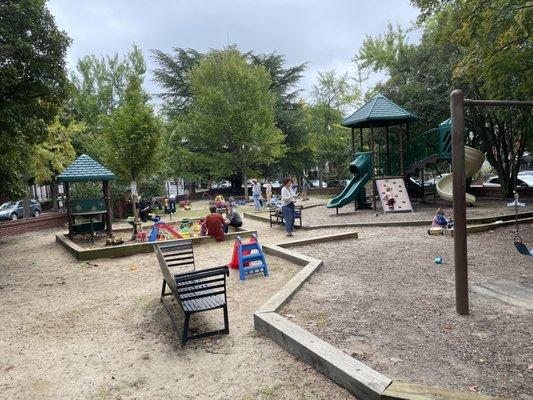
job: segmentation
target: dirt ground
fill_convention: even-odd
[[[253,327],[252,313],[298,271],[300,267],[268,256],[272,277],[255,276],[241,283],[236,272],[231,273],[228,285],[229,296],[230,334],[192,341],[183,348],[179,347],[179,338],[159,301],[161,275],[154,253],[117,259],[103,259],[79,263],[59,245],[55,243],[54,230],[6,238],[0,244],[0,399],[237,399],[350,399],[350,395],[306,364],[297,360],[268,339],[256,333]],[[232,242],[200,245],[195,248],[196,261],[199,268],[225,264],[231,259]],[[218,310],[193,317],[193,328],[215,327],[222,322],[222,312]],[[270,243],[287,239],[280,228],[266,228],[264,223],[259,223],[261,242]],[[318,234],[303,231],[295,239]],[[254,221],[248,221],[244,225],[254,229]]]
[[[358,228],[360,239],[302,247],[297,247],[299,252],[325,260],[325,266],[315,275],[283,310],[283,314],[306,329],[391,378],[404,381],[518,399],[533,399],[533,320],[530,312],[486,296],[470,293],[471,316],[459,317],[455,312],[453,257],[453,239],[427,235],[425,227],[408,228]],[[506,279],[521,283],[533,284],[532,259],[519,254],[512,243],[513,233],[509,227],[471,235],[468,239],[470,285],[500,279]],[[533,245],[533,224],[521,228],[525,243]],[[437,255],[444,259],[443,266],[432,263]]]
[[[51,230],[4,238],[0,247],[0,399],[155,399],[172,397],[182,399],[350,399],[350,395],[310,367],[290,355],[253,329],[252,313],[288,281],[301,267],[268,256],[271,274],[268,280],[258,275],[241,284],[235,271],[231,274],[228,285],[230,324],[230,334],[190,342],[183,349],[159,300],[161,276],[154,254],[79,262],[55,242],[54,234],[62,231]],[[304,327],[388,375],[408,381],[437,384],[464,389],[470,385],[483,393],[520,394],[532,379],[527,367],[532,361],[530,316],[519,310],[476,295],[471,296],[473,316],[463,319],[454,315],[453,306],[450,238],[430,237],[421,228],[359,228],[360,239],[298,248],[303,252],[326,260],[326,265],[290,304],[286,313]],[[471,236],[472,282],[502,276],[521,281],[526,281],[526,261],[512,251],[507,229]],[[318,207],[305,210],[304,224],[351,222],[379,219],[429,219],[433,214],[433,205],[412,214],[374,216],[369,210],[336,217],[333,210]],[[269,244],[346,231],[354,229],[327,229],[315,231],[297,231],[293,239],[285,237],[282,227],[268,228],[264,222],[245,220],[245,229],[258,229],[260,242]],[[231,259],[232,242],[199,245],[194,249],[199,268],[223,264]],[[199,314],[192,324],[196,331],[222,323],[221,312]],[[501,203],[491,203],[471,211],[488,214],[500,211]],[[435,255],[444,256],[445,265],[437,267],[432,262]],[[526,242],[533,243],[533,234],[530,228]],[[410,281],[420,281],[418,286],[409,286]],[[323,202],[315,199],[305,205]]]

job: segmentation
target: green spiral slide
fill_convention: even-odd
[[[353,201],[365,190],[364,187],[371,177],[372,153],[370,152],[363,152],[359,153],[356,153],[356,158],[350,165],[350,171],[354,176],[342,192],[337,196],[329,201],[327,205],[328,208],[339,208]]]

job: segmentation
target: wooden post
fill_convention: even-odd
[[[456,312],[460,315],[469,315],[468,280],[467,253],[466,207],[465,153],[464,148],[464,95],[462,91],[456,89],[451,94],[450,101],[452,124],[451,130],[452,140],[452,165],[453,183],[452,187],[453,193],[454,225],[454,251]]]
[[[391,170],[390,149],[389,136],[389,126],[387,123],[386,128],[386,142],[387,160],[387,173],[390,177],[391,173],[392,175]]]
[[[374,128],[371,123],[370,125],[371,131],[371,150],[372,154],[371,161],[372,165],[371,166],[371,179],[372,189],[371,191],[372,195],[372,206],[374,211],[376,211],[376,194],[375,173],[375,145]]]
[[[112,213],[111,202],[109,186],[109,181],[105,180],[104,182],[103,180],[103,192],[104,198],[106,205],[106,211],[107,211],[105,215],[106,223],[106,228],[107,236],[110,237],[112,236]]]
[[[351,137],[352,143],[351,141],[352,147],[352,161],[355,155],[355,135],[353,126],[351,129]]]
[[[363,149],[363,129],[361,126],[360,131],[360,150],[361,152],[365,151]]]
[[[65,182],[63,183],[64,189],[64,194],[66,197],[66,205],[68,224],[69,234],[68,234],[70,239],[72,240],[73,238],[73,226],[71,204],[71,198],[69,186],[69,182]]]

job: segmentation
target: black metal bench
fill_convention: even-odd
[[[269,206],[269,213],[270,227],[272,227],[274,223],[284,224],[284,221],[281,208],[279,208],[275,206],[271,206],[270,208]],[[299,219],[299,226],[301,229],[302,225],[302,216],[303,206],[295,206],[295,220]]]
[[[165,302],[165,296],[174,296],[184,314],[184,324],[180,343],[184,346],[187,340],[200,338],[217,334],[229,334],[229,328],[226,289],[226,278],[229,274],[228,266],[223,266],[199,270],[194,270],[194,257],[191,240],[183,240],[178,242],[155,244],[154,247],[163,276],[163,282],[160,300],[163,304],[176,330],[179,331],[177,321],[170,305]],[[224,328],[189,336],[189,325],[191,314],[222,308],[224,317]],[[186,272],[173,273],[172,269],[177,267],[181,270],[193,267]],[[166,292],[167,285],[171,292]]]

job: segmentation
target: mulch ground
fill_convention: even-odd
[[[500,302],[495,299],[471,293],[471,316],[457,316],[455,309],[453,257],[453,239],[426,235],[427,226],[405,228],[360,228],[359,239],[299,247],[297,251],[325,260],[325,266],[313,277],[284,309],[283,314],[306,329],[388,376],[398,380],[518,399],[531,399],[533,371],[533,327],[531,313],[523,309]],[[514,234],[510,227],[471,235],[468,239],[470,285],[504,278],[521,283],[532,284],[532,259],[518,254],[512,242]],[[533,224],[521,227],[525,242],[533,246]],[[432,263],[437,255],[444,259],[443,266]],[[470,214],[482,208],[490,214],[490,206],[469,209]],[[321,214],[324,220],[342,219]],[[356,220],[365,218],[359,213]],[[381,215],[376,220],[390,217]]]

